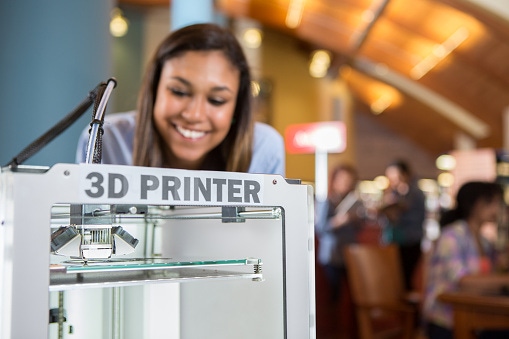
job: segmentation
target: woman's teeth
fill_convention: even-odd
[[[202,137],[207,133],[202,131],[189,130],[184,128],[180,126],[176,126],[177,131],[185,137],[191,139],[197,139]]]

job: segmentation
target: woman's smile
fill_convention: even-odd
[[[194,140],[200,139],[204,137],[207,133],[208,132],[203,131],[188,129],[178,125],[174,125],[174,126],[178,133],[180,133],[184,138]]]

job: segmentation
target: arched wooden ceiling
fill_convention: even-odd
[[[329,50],[333,55],[332,76],[342,76],[349,84],[361,108],[368,112],[374,103],[387,108],[375,118],[382,124],[413,141],[432,155],[437,155],[453,150],[459,134],[469,136],[477,147],[502,148],[504,144],[504,112],[509,106],[509,23],[496,14],[467,0],[235,0],[216,0],[216,6],[219,11],[230,17],[244,17],[253,19],[270,28],[282,31],[314,46]],[[297,13],[298,25],[290,28],[286,22],[288,15],[293,9]],[[163,0],[123,0],[122,2],[155,4],[170,3]]]

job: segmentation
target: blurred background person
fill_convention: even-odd
[[[317,202],[315,230],[318,242],[317,255],[317,260],[323,271],[329,288],[330,296],[329,310],[336,315],[346,286],[346,272],[343,255],[343,249],[348,245],[357,242],[357,238],[365,217],[365,209],[362,201],[359,197],[357,190],[358,176],[357,170],[352,166],[344,164],[339,164],[331,172],[327,199],[323,202]]]
[[[383,236],[383,242],[396,244],[399,247],[406,290],[413,290],[412,282],[413,275],[421,257],[421,244],[424,234],[423,225],[426,215],[425,200],[425,196],[417,184],[417,180],[414,176],[408,163],[403,160],[395,160],[386,167],[385,174],[388,180],[388,187],[383,193],[382,202],[382,206],[379,212],[382,218]]]
[[[434,246],[431,256],[426,268],[427,274],[423,313],[427,334],[430,339],[453,338],[453,312],[450,305],[440,302],[437,298],[441,293],[454,291],[459,288],[460,283],[467,283],[471,286],[482,286],[486,281],[486,274],[493,272],[497,262],[497,253],[493,243],[482,236],[481,228],[487,223],[498,223],[503,212],[503,189],[499,184],[488,182],[472,182],[464,183],[457,192],[455,209],[444,212],[440,221],[442,231]],[[509,338],[509,333],[505,331],[501,332],[483,331],[479,337],[484,338]]]

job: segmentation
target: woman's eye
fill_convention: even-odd
[[[223,105],[226,101],[227,100],[215,98],[209,98],[208,100],[212,105],[217,106]]]
[[[183,97],[189,95],[186,91],[180,90],[175,88],[171,88],[169,89],[172,94],[176,96]]]

